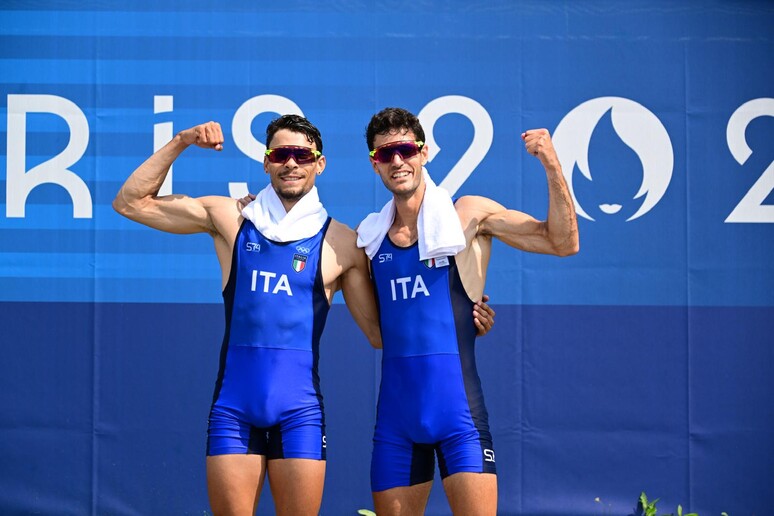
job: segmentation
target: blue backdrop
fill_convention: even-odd
[[[369,165],[363,133],[371,114],[386,106],[401,106],[419,114],[428,135],[431,176],[456,195],[479,194],[541,218],[546,216],[547,190],[541,165],[524,151],[519,134],[530,127],[550,129],[578,212],[582,251],[567,259],[525,254],[496,243],[486,289],[498,313],[496,326],[477,349],[498,460],[500,514],[573,515],[629,514],[642,490],[672,512],[678,503],[705,516],[726,511],[731,516],[769,514],[774,472],[774,269],[774,6],[768,1],[551,1],[288,1],[266,6],[243,1],[213,7],[212,2],[3,1],[0,11],[0,202],[0,512],[7,514],[201,514],[208,510],[204,473],[205,432],[223,326],[218,264],[209,237],[164,235],[113,213],[110,203],[128,174],[179,130],[210,120],[221,122],[227,140],[222,154],[191,148],[175,163],[165,192],[240,196],[267,184],[261,169],[264,126],[279,113],[301,112],[322,130],[328,167],[317,183],[330,214],[353,227],[388,198]],[[380,358],[367,344],[337,296],[324,334],[320,367],[328,424],[328,471],[322,513],[336,515],[371,507],[368,476]],[[437,482],[427,514],[448,514],[448,506]],[[268,489],[258,512],[273,512]]]

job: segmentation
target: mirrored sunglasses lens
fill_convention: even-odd
[[[419,148],[414,142],[407,142],[381,148],[377,150],[374,156],[378,162],[389,162],[392,160],[395,153],[399,154],[403,160],[413,157],[419,152]]]
[[[298,148],[284,148],[280,147],[280,148],[273,149],[269,156],[269,161],[273,163],[285,163],[290,157],[292,155],[297,164],[307,164],[313,162],[315,159],[315,155],[310,149]]]
[[[290,150],[283,148],[276,148],[272,149],[268,156],[269,161],[273,163],[284,163],[288,158],[290,154]]]
[[[299,164],[307,164],[313,162],[315,159],[315,155],[311,150],[307,149],[294,149],[293,153],[295,161]]]

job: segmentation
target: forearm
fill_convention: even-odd
[[[190,145],[183,141],[182,137],[178,134],[168,143],[151,156],[132,173],[121,188],[113,202],[114,209],[120,213],[127,214],[131,207],[145,199],[157,195],[173,162]]]
[[[350,309],[350,313],[358,326],[364,334],[372,347],[376,349],[382,349],[382,340],[378,322],[378,319],[372,318],[357,307],[355,303],[351,303],[351,301],[347,301],[347,305]]]
[[[382,348],[382,342],[379,321],[379,317],[372,284],[368,275],[364,254],[358,248],[356,252],[362,254],[356,265],[343,274],[341,286],[344,298],[348,308],[356,323],[367,338],[371,346],[378,349]]]
[[[555,250],[557,255],[566,256],[578,253],[579,247],[578,230],[574,204],[558,162],[543,164],[546,170],[549,200],[548,213],[545,223],[547,237]]]

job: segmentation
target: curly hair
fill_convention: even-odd
[[[374,140],[377,135],[381,135],[388,134],[394,131],[412,132],[418,140],[425,141],[425,135],[418,118],[410,112],[401,108],[385,108],[372,117],[366,129],[365,134],[369,151],[374,149]]]
[[[266,132],[266,145],[268,149],[272,140],[277,131],[284,129],[305,135],[309,143],[314,143],[318,151],[322,152],[323,148],[321,133],[308,119],[299,115],[291,114],[285,114],[271,121],[267,127]]]

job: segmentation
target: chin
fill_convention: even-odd
[[[275,189],[278,196],[282,199],[289,201],[294,201],[299,199],[305,195],[309,190],[304,191],[303,189],[294,188],[292,189],[284,189],[286,190],[279,189]]]
[[[418,189],[418,185],[401,184],[389,189],[395,195],[401,197],[409,197],[415,193]]]

